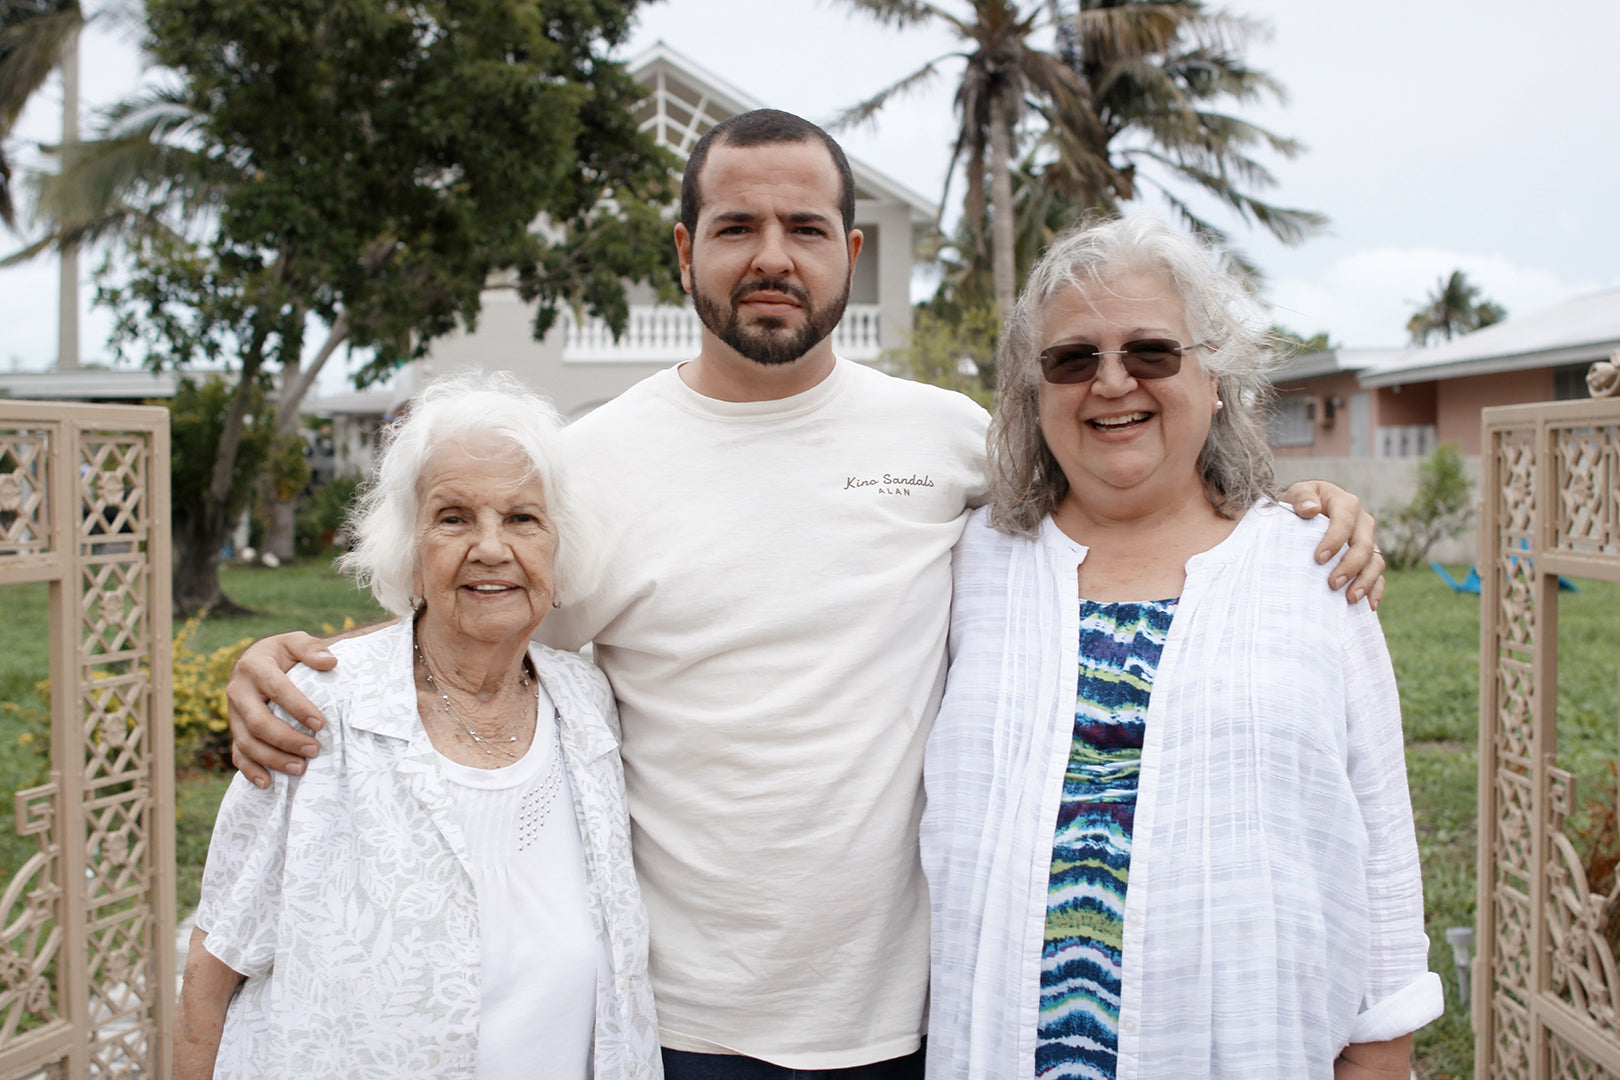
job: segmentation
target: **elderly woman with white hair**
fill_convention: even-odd
[[[428,386],[389,434],[378,470],[350,527],[355,543],[343,567],[402,620],[385,629],[332,644],[342,663],[334,672],[294,669],[292,680],[329,721],[316,736],[322,751],[301,776],[278,775],[263,791],[237,776],[221,806],[210,850],[176,1032],[177,1077],[655,1077],[661,1074],[647,963],[647,924],[632,866],[614,697],[603,675],[585,659],[530,643],[546,614],[588,585],[593,539],[568,490],[554,409],[509,377],[469,377]]]
[[[1267,345],[1240,286],[1206,250],[1148,216],[1086,226],[1056,240],[1033,271],[999,344],[1000,399],[990,430],[990,505],[973,516],[955,553],[950,676],[926,753],[922,844],[934,915],[929,1071],[930,1077],[1340,1078],[1407,1077],[1412,1032],[1441,1013],[1440,981],[1427,967],[1421,888],[1395,682],[1377,619],[1367,602],[1343,604],[1310,557],[1323,529],[1278,505],[1265,433]]]

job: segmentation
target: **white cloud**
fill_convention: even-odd
[[[1387,246],[1353,251],[1330,264],[1314,278],[1291,277],[1274,281],[1269,290],[1275,322],[1306,335],[1326,329],[1335,343],[1351,347],[1398,346],[1406,344],[1405,324],[1413,312],[1452,270],[1461,270],[1480,288],[1482,296],[1505,307],[1510,317],[1532,314],[1566,300],[1619,282],[1565,281],[1550,269],[1522,266],[1503,255],[1422,247],[1406,248]]]

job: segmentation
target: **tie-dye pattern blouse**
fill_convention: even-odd
[[[1117,1059],[1123,922],[1141,755],[1152,682],[1174,613],[1176,600],[1126,603],[1081,602],[1079,664],[1072,741],[1054,837],[1042,961],[1039,1036],[1036,1051],[1036,1077],[1084,1080],[1112,1080]]]

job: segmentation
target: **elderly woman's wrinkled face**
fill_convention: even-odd
[[[1104,356],[1095,376],[1087,382],[1057,385],[1043,380],[1039,389],[1039,420],[1044,438],[1070,483],[1072,497],[1083,502],[1116,500],[1166,500],[1203,492],[1196,465],[1216,409],[1216,379],[1199,364],[1203,349],[1186,349],[1177,374],[1161,379],[1131,377],[1118,355]],[[1041,348],[1082,342],[1103,350],[1118,350],[1134,340],[1165,339],[1187,346],[1196,343],[1188,328],[1184,306],[1170,282],[1153,273],[1125,273],[1083,290],[1071,287],[1053,298],[1043,321]]]
[[[443,446],[430,457],[418,481],[417,551],[412,588],[425,599],[426,615],[446,632],[479,642],[492,643],[531,633],[550,609],[554,588],[554,562],[559,538],[547,509],[546,494],[527,457],[512,444],[494,439]]]

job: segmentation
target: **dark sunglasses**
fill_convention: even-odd
[[[1103,356],[1118,355],[1127,373],[1136,380],[1167,378],[1178,373],[1184,350],[1202,347],[1208,343],[1198,343],[1184,346],[1175,341],[1164,339],[1143,339],[1128,342],[1119,350],[1100,350],[1093,344],[1071,343],[1052,346],[1039,355],[1042,373],[1046,381],[1056,384],[1073,384],[1091,381],[1099,371]]]

